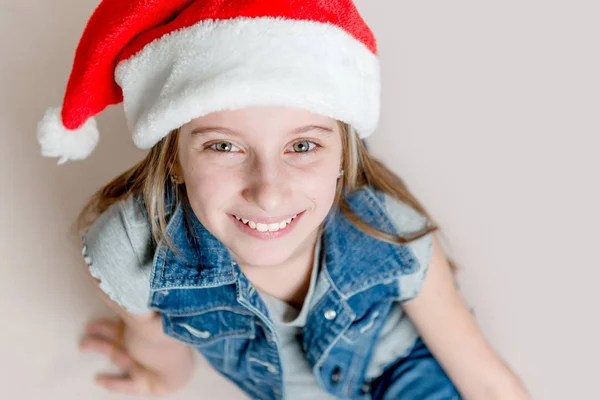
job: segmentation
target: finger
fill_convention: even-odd
[[[85,328],[85,332],[87,335],[91,335],[109,338],[109,339],[113,339],[117,337],[119,326],[118,320],[112,320],[100,319],[87,324]]]
[[[133,380],[127,376],[120,376],[105,374],[101,374],[96,377],[96,383],[100,386],[112,391],[128,394],[145,394],[140,387],[139,383]]]
[[[126,351],[112,343],[105,340],[94,338],[88,338],[83,341],[81,347],[82,351],[94,351],[105,355],[116,365],[124,371],[131,375],[136,374],[138,368],[135,361]]]
[[[87,325],[98,324],[103,324],[112,325],[118,322],[120,318],[108,317],[100,317],[90,321],[89,321]]]
[[[167,388],[163,385],[159,383],[157,377],[148,372],[134,377],[127,375],[121,375],[99,374],[96,378],[96,383],[110,390],[131,394],[138,394],[158,396],[165,396],[168,392]]]

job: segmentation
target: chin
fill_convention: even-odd
[[[273,249],[269,249],[270,245],[264,245],[261,249],[253,248],[233,246],[233,248],[228,246],[232,255],[238,264],[249,265],[259,267],[267,267],[280,265],[287,261],[293,255],[290,253],[281,251],[281,250],[274,252]]]

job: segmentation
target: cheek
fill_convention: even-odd
[[[233,196],[237,189],[236,185],[237,179],[229,172],[225,169],[221,168],[210,168],[210,166],[200,165],[196,165],[184,170],[186,188],[189,199],[196,213],[203,215],[210,215],[208,211],[219,208],[227,203]]]
[[[302,171],[301,173],[297,173],[294,179],[296,183],[295,187],[297,191],[302,193],[313,200],[321,203],[325,201],[332,201],[335,195],[337,179],[336,179],[339,172],[338,167],[326,166],[322,166],[309,171]]]

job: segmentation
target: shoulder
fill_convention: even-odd
[[[401,276],[400,282],[402,301],[409,300],[417,296],[421,289],[433,255],[434,233],[429,233],[415,240],[413,240],[406,244],[414,256],[415,261],[418,265],[414,273]],[[390,194],[378,191],[377,195],[382,201],[384,211],[400,236],[410,236],[426,229],[430,222],[426,216],[416,210],[407,203],[395,197]]]
[[[82,252],[89,267],[91,275],[100,281],[100,288],[114,301],[133,313],[147,313],[146,302],[149,291],[149,278],[151,270],[153,255],[153,248],[150,225],[145,216],[142,204],[136,196],[131,196],[112,205],[99,216],[82,237]]]
[[[150,225],[144,214],[143,205],[138,198],[131,196],[113,204],[98,217],[95,222],[91,225],[83,236],[84,245],[89,249],[100,250],[107,250],[106,254],[114,254],[114,257],[124,256],[125,257],[136,258],[140,263],[144,261],[144,254],[151,237],[151,230]],[[118,252],[113,250],[118,248]]]
[[[381,197],[385,212],[398,231],[399,234],[405,235],[418,232],[426,228],[429,222],[427,218],[407,203],[387,193],[380,192],[379,196]]]

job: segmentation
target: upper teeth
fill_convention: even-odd
[[[269,231],[274,232],[285,228],[297,215],[297,214],[292,217],[277,223],[266,224],[260,223],[235,216],[239,220],[248,225],[250,228],[258,230],[260,232],[265,232]]]

